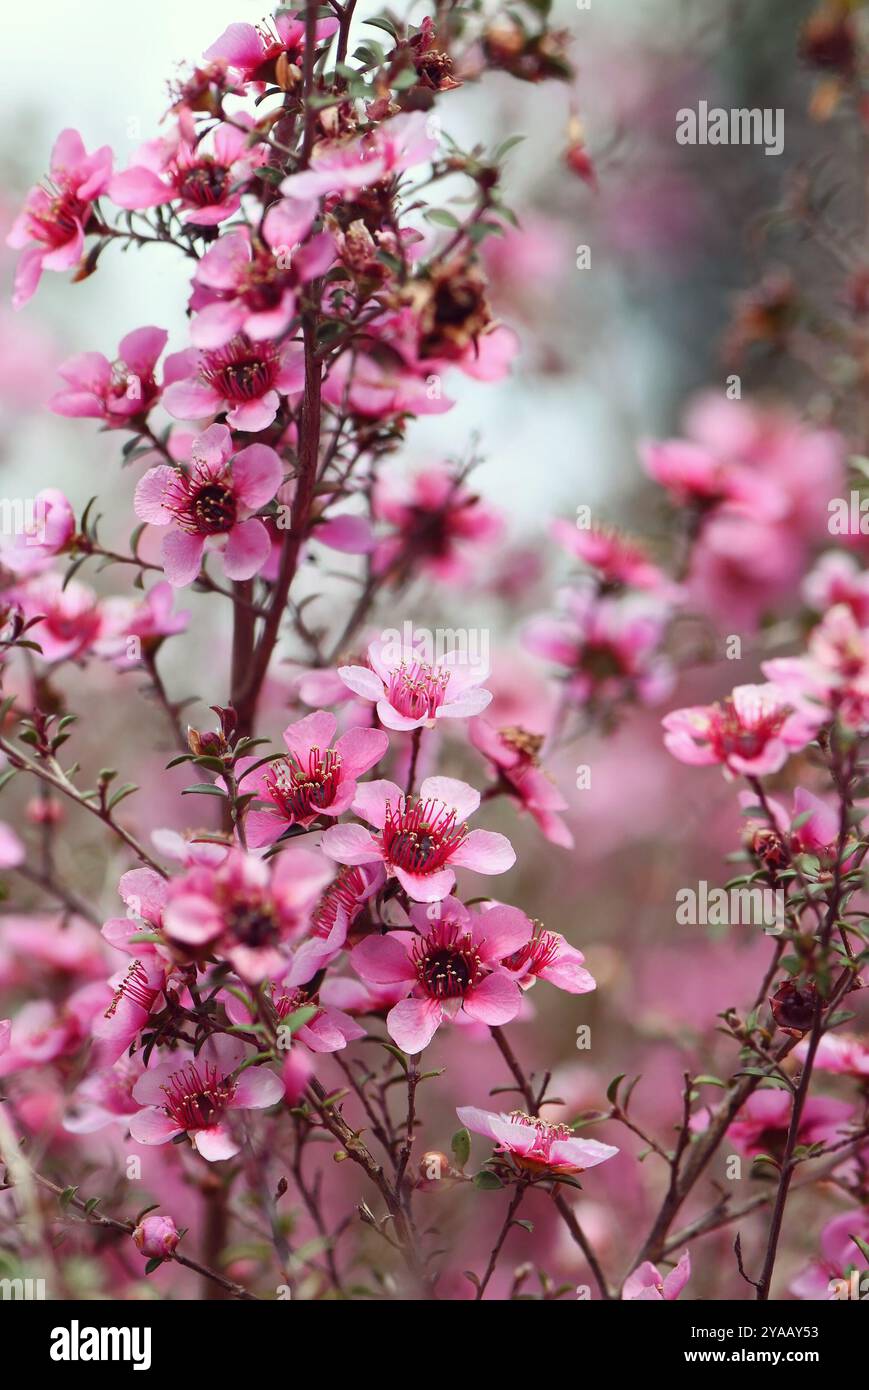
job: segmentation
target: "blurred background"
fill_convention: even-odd
[[[521,217],[518,231],[486,244],[495,308],[523,339],[522,357],[510,378],[492,385],[451,380],[454,410],[411,425],[401,469],[480,453],[473,485],[506,517],[506,539],[478,561],[472,581],[459,592],[422,590],[380,616],[394,627],[407,617],[445,628],[480,624],[492,630],[497,722],[541,726],[551,716],[553,696],[546,666],[520,649],[523,621],[547,606],[571,567],[546,536],[549,522],[588,504],[596,517],[651,538],[653,551],[670,556],[673,529],[661,495],[639,467],[638,446],[645,438],[676,434],[695,392],[723,392],[730,371],[726,337],[740,294],[781,269],[825,295],[830,268],[816,246],[779,214],[808,169],[825,179],[835,216],[853,220],[858,206],[859,150],[835,110],[818,119],[815,74],[797,59],[797,36],[811,1],[593,0],[587,9],[555,0],[553,19],[575,34],[576,84],[521,85],[500,74],[448,94],[441,107],[443,123],[460,142],[493,145],[515,132],[527,137],[509,156],[508,200]],[[542,840],[532,823],[494,806],[486,824],[511,834],[520,859],[498,890],[584,950],[599,990],[580,999],[534,989],[525,1019],[513,1028],[516,1048],[534,1070],[553,1069],[565,1119],[602,1104],[607,1084],[618,1073],[643,1071],[636,1111],[668,1144],[683,1072],[733,1068],[734,1047],[715,1033],[715,1014],[732,1004],[744,1006],[769,957],[769,945],[757,928],[676,927],[673,895],[683,884],[725,882],[740,833],[735,795],[715,771],[683,769],[661,749],[658,709],[632,710],[605,736],[592,730],[557,751],[551,769],[567,798],[576,848],[569,853]],[[158,129],[177,62],[193,60],[234,19],[258,20],[263,0],[151,0],[147,7],[92,0],[74,12],[59,0],[12,7],[5,17],[7,59],[1,93],[3,215],[7,226],[28,187],[42,176],[56,131],[74,125],[89,149],[111,143],[118,168]],[[91,348],[112,357],[123,334],[147,322],[170,329],[170,351],[185,347],[186,268],[167,247],[102,257],[98,273],[75,287],[50,274],[22,313],[0,308],[0,460],[6,493],[60,487],[79,509],[99,490],[108,544],[125,545],[137,468],[118,469],[118,438],[44,410],[63,358]],[[77,735],[76,755],[91,768],[123,759],[122,776],[142,783],[164,824],[183,828],[194,812],[177,794],[189,774],[165,775],[152,747],[169,747],[159,711],[146,714],[133,678],[106,669],[69,682],[69,704],[100,680],[99,705]],[[623,1157],[599,1170],[578,1207],[616,1269],[625,1263],[662,1176],[637,1164],[639,1142],[606,1126],[590,1133],[625,1147]],[[225,697],[229,637],[209,600],[184,595],[195,621],[178,654],[167,653],[164,676],[173,696],[198,695],[191,722]],[[772,159],[758,146],[699,149],[675,143],[675,110],[702,100],[727,107],[756,105],[784,109],[785,152]],[[738,366],[746,396],[790,402],[817,424],[839,423],[831,391],[773,352],[760,351]],[[62,851],[83,889],[113,913],[118,870],[101,835],[73,815]],[[473,1084],[460,1103],[486,1105],[490,1087],[506,1084],[500,1061],[481,1040],[437,1037],[426,1062],[460,1076],[467,1047],[475,1048]],[[750,652],[735,671],[713,645],[711,661],[685,673],[665,708],[699,702],[758,674]],[[690,1296],[743,1297],[726,1232],[707,1238]],[[568,1279],[585,1277],[575,1253],[542,1212],[536,1250]],[[782,1258],[781,1287],[815,1247],[821,1216],[813,1205]],[[594,187],[570,172],[563,160],[570,115],[578,115],[595,172]],[[425,1142],[448,1147],[451,1085],[427,1096]],[[292,695],[289,666],[271,689],[265,729],[276,734],[286,721]],[[456,774],[479,779],[479,760],[457,744],[446,752]],[[305,582],[344,602],[341,581],[312,571]],[[104,592],[122,592],[122,575],[81,575]],[[577,1051],[577,1027],[591,1025],[591,1048]],[[754,1257],[761,1230],[748,1228],[743,1242]],[[576,787],[579,767],[590,768],[590,787]],[[576,268],[579,247],[590,250],[589,268]],[[177,1271],[162,1271],[153,1282],[168,1288]],[[522,1240],[514,1232],[509,1255],[523,1258]],[[459,1201],[447,1220],[458,1231],[463,1211]]]

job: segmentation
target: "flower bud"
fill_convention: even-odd
[[[179,1243],[180,1235],[171,1217],[149,1215],[139,1222],[132,1234],[133,1242],[142,1255],[150,1259],[166,1259],[170,1257]]]

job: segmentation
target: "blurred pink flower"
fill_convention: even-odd
[[[691,1270],[690,1254],[687,1250],[680,1258],[678,1264],[667,1275],[662,1275],[656,1266],[648,1262],[642,1264],[626,1279],[622,1291],[622,1299],[630,1301],[671,1301],[677,1299],[690,1278]]]
[[[509,1155],[519,1167],[534,1173],[578,1174],[619,1154],[618,1148],[593,1140],[573,1137],[568,1126],[550,1123],[517,1111],[509,1114],[490,1112],[474,1107],[458,1107],[456,1113],[462,1125],[471,1131],[485,1135],[496,1143],[499,1152]]]

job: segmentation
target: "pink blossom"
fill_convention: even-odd
[[[869,1261],[853,1239],[854,1234],[869,1244],[869,1209],[862,1207],[843,1211],[826,1224],[820,1237],[821,1257],[808,1265],[791,1282],[790,1291],[796,1298],[806,1300],[832,1300],[842,1296],[841,1284],[848,1288],[850,1271],[857,1270],[859,1275],[859,1296],[864,1300],[869,1282],[866,1277]],[[844,1296],[850,1297],[850,1290]]]
[[[305,932],[314,905],[332,875],[328,862],[309,850],[292,846],[269,863],[235,849],[219,865],[196,865],[170,882],[163,914],[163,930],[169,941],[194,956],[213,955],[227,959],[243,980],[255,984],[269,976],[279,977],[287,965],[286,943]]]
[[[88,1037],[91,1023],[96,1014],[105,1007],[108,987],[100,983],[88,983],[74,990],[59,1007],[47,1000],[35,1000],[24,1005],[14,1017],[7,1047],[0,1057],[0,1078],[25,1069],[42,1066],[58,1058],[74,1055]]]
[[[469,726],[469,740],[491,764],[498,777],[497,788],[503,790],[531,815],[547,839],[563,848],[571,848],[574,842],[572,834],[559,813],[569,805],[554,783],[539,766],[537,755],[543,743],[543,735],[534,735],[519,727],[495,728],[484,719],[473,719]]]
[[[385,863],[387,874],[396,877],[409,896],[417,902],[438,902],[449,895],[455,884],[455,868],[466,868],[485,874],[499,874],[510,868],[515,861],[515,852],[506,837],[498,833],[480,830],[469,831],[464,821],[479,808],[480,794],[463,781],[445,777],[429,777],[422,782],[419,798],[406,797],[397,785],[387,780],[373,780],[359,787],[352,809],[374,828],[372,832],[357,824],[344,824],[330,828],[323,834],[322,851],[339,862],[349,864]]]
[[[597,572],[602,585],[609,589],[622,586],[647,591],[672,602],[681,596],[681,591],[657,565],[653,564],[643,548],[614,531],[598,526],[583,528],[562,519],[556,519],[551,526],[551,535],[567,552]]]
[[[43,658],[50,663],[76,659],[88,653],[103,634],[105,619],[96,594],[92,589],[74,579],[64,586],[64,576],[52,570],[30,580],[16,592],[27,619],[38,619],[27,636],[38,644]]]
[[[104,635],[95,645],[96,654],[111,660],[120,669],[127,669],[140,663],[143,652],[154,652],[166,637],[176,635],[188,629],[190,611],[173,612],[174,597],[173,586],[167,582],[162,581],[153,585],[141,600],[126,598],[107,599],[103,606],[105,625]]]
[[[244,1059],[252,1054],[239,1040],[219,1035],[208,1040],[196,1058],[180,1054],[145,1071],[134,1087],[133,1096],[144,1108],[131,1118],[130,1132],[133,1139],[144,1145],[165,1144],[184,1132],[201,1156],[210,1162],[230,1158],[240,1151],[240,1144],[232,1132],[231,1119],[233,1112],[271,1107],[283,1097],[283,1086],[275,1073],[260,1065],[237,1071]]]
[[[166,978],[164,968],[154,956],[136,959],[119,972],[109,981],[114,993],[110,1003],[101,1016],[95,1019],[92,1032],[99,1044],[97,1049],[98,1065],[102,1067],[114,1063],[139,1035],[147,1024],[152,1012],[158,1012]]]
[[[830,551],[820,557],[803,582],[802,591],[806,603],[820,614],[842,603],[851,608],[856,624],[862,628],[869,626],[869,571],[862,570],[856,558],[842,551]]]
[[[869,1077],[869,1045],[860,1038],[831,1032],[822,1036],[816,1050],[814,1064],[817,1068],[836,1074],[861,1078]],[[808,1039],[804,1039],[794,1048],[793,1057],[800,1062],[805,1061],[809,1046]]]
[[[136,1113],[140,1107],[132,1095],[133,1088],[144,1070],[141,1052],[131,1056],[122,1056],[112,1066],[91,1071],[72,1093],[69,1109],[64,1117],[63,1126],[66,1131],[76,1134],[90,1134],[111,1125],[126,1125],[129,1116]]]
[[[811,631],[805,656],[773,659],[762,664],[763,672],[786,692],[796,706],[806,701],[820,711],[819,718],[836,717],[854,729],[863,729],[869,722],[869,628],[859,627],[851,606],[839,604],[827,612],[821,622]]]
[[[180,354],[181,362],[169,358],[173,372],[187,371],[188,375],[176,377],[164,392],[163,403],[169,414],[183,420],[202,420],[225,411],[228,425],[239,431],[258,432],[272,424],[278,412],[281,396],[300,392],[304,382],[303,354],[289,343],[280,344],[267,340],[254,342],[240,334],[218,349]]]
[[[664,742],[671,754],[682,762],[697,766],[718,764],[734,775],[763,776],[779,771],[791,753],[801,750],[814,738],[824,718],[823,711],[805,706],[797,711],[789,701],[786,692],[776,684],[739,686],[720,704],[684,708],[668,714],[662,722],[666,732]]]
[[[672,668],[660,649],[669,620],[669,608],[650,595],[599,596],[591,589],[565,589],[560,593],[561,615],[533,618],[523,633],[523,644],[532,653],[566,668],[568,695],[578,704],[634,698],[651,705],[666,697],[673,685]]]
[[[75,267],[82,256],[85,235],[91,218],[93,201],[106,190],[111,175],[112,153],[109,146],[104,146],[89,156],[77,131],[66,128],[57,138],[51,155],[50,176],[45,186],[40,184],[31,189],[24,206],[7,237],[7,244],[16,249],[24,249],[16,272],[13,305],[18,309],[31,298],[39,283],[43,270],[64,271]]]
[[[365,418],[384,419],[399,415],[410,414],[418,416],[443,413],[450,410],[454,402],[442,392],[439,381],[431,383],[401,360],[391,346],[376,353],[360,351],[340,353],[332,363],[323,385],[323,400],[336,407],[346,406]],[[436,374],[435,367],[430,367],[428,375]]]
[[[253,240],[249,228],[233,229],[212,245],[198,263],[194,278],[197,289],[191,306],[197,311],[191,327],[191,338],[196,348],[209,349],[221,348],[240,333],[253,342],[280,338],[288,329],[295,312],[297,289],[325,272],[335,257],[334,240],[324,232],[301,245],[317,212],[316,202],[284,199],[270,205],[261,227],[262,242]]]
[[[14,868],[23,863],[26,857],[26,851],[24,846],[14,829],[5,822],[0,822],[0,869],[7,869]]]
[[[348,688],[361,697],[375,702],[379,720],[388,728],[398,731],[407,731],[424,727],[433,728],[437,720],[444,718],[466,718],[481,713],[491,701],[491,693],[479,687],[487,674],[487,667],[470,661],[459,652],[449,653],[436,663],[420,659],[416,646],[382,637],[368,646],[368,667],[346,666],[339,668],[339,674]]]
[[[388,1032],[397,1045],[409,1054],[419,1053],[428,1045],[441,1023],[462,1013],[470,1020],[493,1026],[509,1022],[519,1012],[521,997],[517,983],[500,971],[500,961],[525,945],[530,931],[530,922],[518,909],[499,905],[484,913],[471,913],[458,899],[448,898],[441,906],[439,915],[432,919],[424,907],[411,909],[411,921],[416,930],[366,937],[351,953],[351,964],[364,981],[374,984],[402,985],[405,997],[390,1010],[386,1022]]]
[[[691,1272],[690,1254],[687,1250],[680,1258],[677,1265],[667,1275],[662,1275],[656,1266],[649,1262],[644,1262],[626,1279],[622,1291],[622,1299],[630,1301],[671,1301],[676,1300],[689,1279]]]
[[[139,149],[130,168],[114,176],[109,185],[109,196],[118,206],[130,210],[146,209],[172,202],[179,202],[182,220],[195,226],[212,227],[230,216],[240,208],[242,187],[251,180],[255,170],[268,160],[268,148],[261,143],[249,144],[247,131],[253,129],[254,119],[246,113],[236,112],[232,122],[218,123],[209,135],[213,151],[209,152],[204,141],[189,142],[179,129],[174,136],[150,141]]]
[[[316,1054],[326,1054],[345,1049],[348,1043],[365,1036],[365,1030],[346,1012],[323,999],[318,999],[313,991],[305,987],[330,959],[328,953],[322,950],[323,942],[306,941],[293,955],[290,967],[281,980],[271,982],[270,993],[275,1016],[279,1048],[283,1052],[298,1052],[298,1044]],[[225,1001],[228,1016],[236,1024],[246,1027],[256,1018],[253,1004],[249,1007],[235,996],[227,994]],[[314,1011],[304,1024],[294,1026],[288,1046],[281,1028],[297,1011],[311,1007]]]
[[[535,1174],[578,1174],[617,1155],[618,1148],[593,1140],[573,1137],[568,1126],[561,1124],[551,1124],[541,1118],[516,1111],[506,1114],[486,1111],[476,1107],[458,1107],[456,1113],[462,1125],[473,1132],[482,1134],[494,1141],[498,1152],[507,1155],[521,1168]]]
[[[282,734],[289,754],[248,773],[240,766],[241,790],[245,793],[253,791],[268,807],[248,810],[245,825],[248,844],[255,848],[271,844],[293,825],[308,827],[321,815],[337,817],[350,808],[356,794],[358,778],[383,758],[388,748],[388,736],[384,731],[367,728],[350,728],[336,740],[337,719],[331,713],[318,711],[287,727]]]
[[[789,1126],[792,1106],[790,1093],[780,1089],[765,1089],[754,1092],[745,1103],[738,1116],[727,1129],[728,1136],[741,1153],[750,1156],[766,1152],[775,1156],[783,1147]],[[834,1143],[842,1137],[843,1128],[854,1112],[854,1107],[845,1101],[825,1096],[809,1096],[803,1108],[797,1138],[799,1144]]]
[[[99,419],[114,427],[128,426],[133,419],[146,416],[159,399],[160,391],[155,378],[156,365],[168,339],[167,331],[153,327],[144,327],[128,334],[122,339],[114,363],[98,352],[84,353],[67,360],[57,370],[68,386],[52,397],[48,405],[57,414],[73,417],[87,417]]]
[[[437,150],[437,141],[430,132],[429,119],[425,112],[419,111],[399,114],[362,136],[341,142],[324,142],[314,150],[308,170],[288,176],[281,185],[281,193],[294,198],[318,197],[332,193],[349,196],[430,159]]]
[[[145,1216],[134,1229],[131,1238],[139,1251],[145,1258],[163,1260],[171,1257],[180,1240],[180,1234],[172,1218],[154,1214]]]
[[[248,579],[259,571],[269,555],[269,538],[264,524],[251,514],[272,500],[283,475],[283,465],[274,450],[262,444],[251,444],[233,457],[233,439],[226,425],[211,425],[193,444],[193,463],[189,471],[163,464],[148,470],[137,486],[134,505],[140,520],[169,528],[162,542],[162,559],[167,578],[174,587],[190,584],[198,575],[205,550],[221,543],[224,569],[230,579]]]
[[[379,477],[373,494],[373,511],[376,519],[388,523],[393,532],[377,544],[374,563],[377,572],[387,574],[398,582],[411,567],[429,573],[434,579],[454,583],[467,579],[469,574],[468,554],[473,545],[497,540],[503,533],[503,520],[473,492],[447,467],[428,468],[409,479]]]
[[[263,20],[258,24],[239,22],[232,23],[205,51],[203,56],[207,59],[220,61],[241,74],[245,81],[263,83],[275,80],[275,65],[278,59],[284,57],[291,64],[301,68],[305,43],[305,24],[303,15],[285,10],[278,10],[270,21]],[[338,30],[338,19],[327,18],[316,21],[315,38],[318,44],[329,38]]]

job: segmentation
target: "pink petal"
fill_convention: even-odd
[[[367,771],[383,758],[388,750],[389,744],[389,737],[384,731],[369,728],[360,727],[350,729],[339,738],[335,746],[342,759],[343,767],[350,776],[355,777]]]
[[[228,1131],[220,1124],[207,1129],[198,1130],[191,1133],[190,1137],[194,1146],[202,1157],[210,1162],[228,1159],[236,1155],[240,1150],[240,1145],[234,1141]]]
[[[422,903],[438,902],[449,896],[455,885],[455,873],[448,867],[425,875],[412,873],[397,866],[392,866],[395,876],[413,900]]]
[[[317,711],[290,725],[284,730],[283,737],[288,751],[301,765],[307,765],[309,756],[314,746],[324,751],[332,746],[337,724],[336,716],[324,711]]]
[[[237,1078],[236,1091],[233,1102],[234,1108],[255,1109],[269,1107],[279,1102],[283,1095],[283,1086],[279,1077],[264,1066],[247,1067]]]
[[[382,854],[370,833],[361,826],[353,824],[332,826],[322,835],[321,848],[326,855],[340,863],[353,865],[376,862],[382,858]]]
[[[346,686],[352,691],[363,698],[375,701],[379,701],[384,694],[383,683],[375,673],[367,668],[358,666],[346,666],[338,668],[338,674]]]
[[[511,1021],[519,1011],[521,1004],[521,993],[517,984],[502,974],[494,973],[487,977],[466,996],[463,1002],[464,1011],[469,1017],[491,1026],[500,1025]]]
[[[234,525],[229,533],[223,555],[223,565],[227,577],[234,580],[246,580],[259,572],[268,559],[271,551],[271,541],[267,530],[262,521],[256,518],[252,518]]]
[[[134,511],[139,519],[154,525],[167,525],[172,519],[172,512],[165,505],[164,498],[177,477],[177,471],[168,465],[158,465],[145,473],[137,485],[134,496]]]
[[[199,573],[204,547],[204,537],[173,529],[164,536],[161,549],[161,556],[166,577],[174,587],[182,587],[193,582]]]
[[[170,415],[180,420],[199,420],[218,413],[223,407],[224,403],[222,398],[216,390],[205,383],[192,378],[175,381],[163,392],[162,403]]]
[[[366,937],[351,953],[351,964],[361,978],[376,984],[413,983],[416,977],[416,973],[405,948],[390,935]]]
[[[474,814],[480,804],[480,793],[463,781],[448,777],[437,776],[424,779],[420,789],[421,800],[435,799],[455,810],[459,821],[464,821]]]
[[[140,1143],[148,1145],[158,1145],[168,1142],[178,1134],[182,1132],[179,1126],[161,1109],[155,1107],[145,1109],[132,1116],[130,1123],[130,1133],[132,1138]]]
[[[516,862],[516,855],[509,840],[500,833],[474,829],[465,839],[451,857],[452,864],[457,867],[464,867],[485,874],[497,874],[507,871]]]
[[[387,779],[375,779],[358,786],[352,809],[360,816],[378,829],[382,829],[386,822],[388,806],[397,807],[403,802],[403,794],[397,784]]]
[[[410,1055],[416,1055],[423,1051],[436,1032],[443,1018],[443,1009],[438,1001],[407,999],[394,1006],[387,1015],[387,1030],[393,1040],[402,1050]]]
[[[272,448],[262,444],[252,444],[236,455],[232,464],[233,489],[247,507],[257,511],[272,500],[281,484],[284,470],[280,458]]]
[[[108,192],[110,199],[120,207],[129,210],[143,209],[169,202],[173,194],[168,184],[150,170],[138,165],[114,176],[111,180]]]

